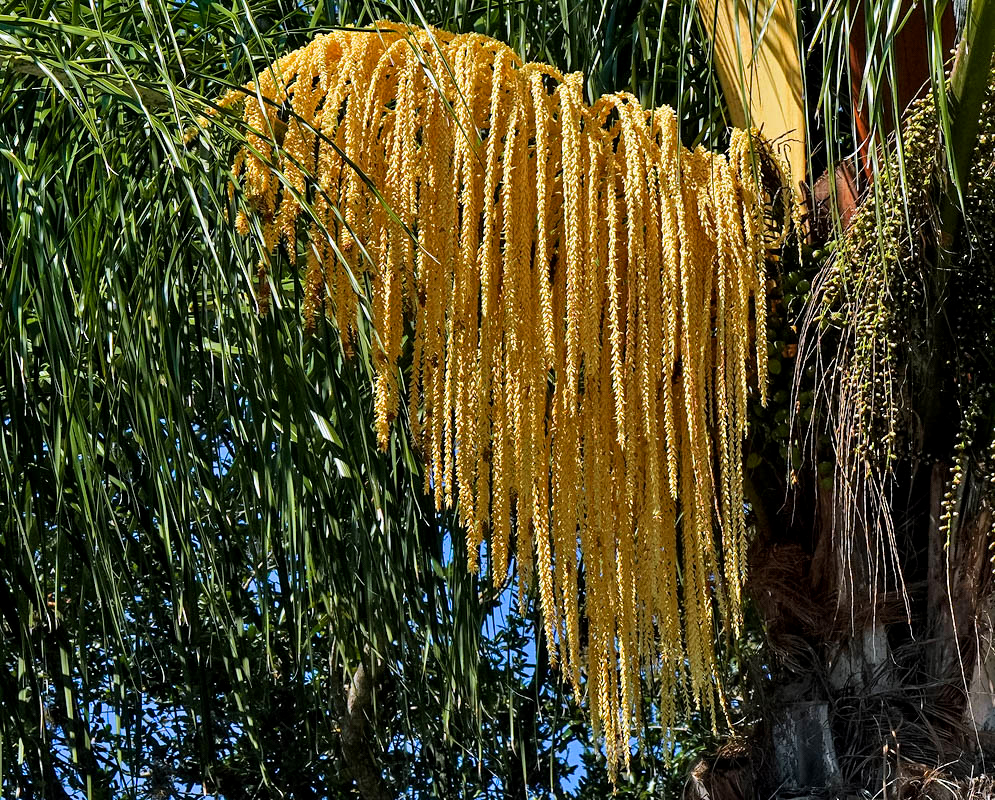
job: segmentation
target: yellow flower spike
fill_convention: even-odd
[[[456,507],[476,572],[483,539],[489,534],[489,570],[499,583],[514,562],[522,592],[537,586],[551,661],[558,662],[579,700],[585,695],[612,774],[628,763],[630,734],[639,724],[643,671],[659,676],[661,722],[672,723],[679,694],[710,714],[714,706],[714,618],[732,628],[738,624],[747,550],[741,460],[752,371],[766,396],[766,345],[754,336],[765,329],[767,248],[784,237],[766,226],[778,197],[755,183],[758,166],[778,165],[756,132],[733,131],[728,156],[683,148],[671,109],[644,110],[630,94],[611,95],[586,105],[581,74],[564,76],[548,66],[522,63],[510,49],[480,34],[457,35],[378,22],[376,31],[334,30],[261,72],[259,82],[222,98],[222,108],[241,108],[250,135],[233,163],[233,202],[245,198],[235,226],[244,235],[260,230],[259,307],[264,311],[278,241],[304,251],[304,325],[310,329],[323,308],[349,351],[357,320],[357,287],[370,286],[374,344],[376,434],[385,448],[402,398],[397,378],[404,330],[414,331],[405,397],[413,439],[426,464],[425,484],[439,507]],[[316,220],[304,212],[304,198],[313,204]]]

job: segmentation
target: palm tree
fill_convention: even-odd
[[[523,58],[585,71],[588,97],[627,87],[645,104],[674,106],[685,144],[721,145],[739,115],[758,116],[710,68],[709,19],[691,2],[362,4],[112,5],[12,3],[0,10],[0,179],[3,183],[0,420],[0,635],[2,639],[0,776],[22,796],[167,796],[206,791],[228,796],[507,795],[559,791],[572,759],[561,750],[582,717],[545,665],[542,625],[531,611],[494,641],[482,635],[508,600],[503,576],[472,577],[456,520],[423,497],[423,467],[401,419],[383,453],[373,437],[371,328],[362,326],[351,359],[330,332],[302,333],[300,274],[284,270],[269,315],[258,315],[254,294],[256,241],[238,236],[227,198],[231,157],[248,132],[224,116],[210,135],[190,140],[193,123],[226,90],[252,81],[274,59],[335,24],[363,24],[392,13],[413,24],[487,33],[512,45]],[[790,38],[764,13],[716,48],[782,47],[799,54],[811,178],[855,148],[854,118],[867,120],[866,199],[848,233],[837,222],[825,247],[789,246],[769,267],[775,287],[770,327],[771,405],[755,404],[745,472],[754,540],[751,595],[771,649],[750,672],[752,640],[717,637],[728,682],[765,718],[698,764],[688,790],[717,797],[831,786],[898,791],[962,779],[991,752],[984,652],[988,573],[991,315],[974,301],[990,276],[987,237],[992,2],[970,3],[949,90],[943,76],[942,5],[926,9],[932,99],[908,127],[898,127],[896,36],[906,18],[899,0],[864,3],[867,68],[851,75],[852,13],[841,4],[795,4]],[[629,780],[634,791],[654,792],[654,756],[665,750],[651,713]],[[689,706],[680,757],[697,755],[703,719]],[[529,629],[536,633],[536,669],[522,677]],[[592,774],[577,791],[596,793],[605,778]],[[886,136],[904,130],[905,149]]]
[[[236,234],[227,214],[225,161],[246,132],[232,129],[230,141],[183,143],[187,129],[208,103],[326,25],[370,20],[374,9],[305,10],[249,5],[233,16],[213,7],[97,8],[14,6],[3,9],[4,348],[9,357],[3,381],[3,782],[24,796],[149,796],[214,791],[227,795],[338,795],[354,785],[366,797],[384,796],[396,786],[427,794],[434,785],[492,794],[556,782],[571,769],[558,751],[539,761],[538,747],[585,739],[574,709],[545,669],[521,677],[529,617],[494,631],[495,615],[509,604],[505,589],[467,574],[465,546],[448,514],[439,515],[422,496],[422,470],[401,432],[381,454],[373,437],[367,351],[347,360],[334,338],[301,335],[298,307],[278,307],[261,319],[253,297],[252,244]],[[634,54],[629,36],[600,46],[607,81]],[[472,7],[447,20],[452,27],[497,29],[505,20]],[[561,31],[557,61],[578,60],[590,43]],[[534,47],[558,47],[521,19]],[[287,273],[286,297],[294,297],[295,276]]]

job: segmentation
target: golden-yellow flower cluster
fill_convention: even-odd
[[[758,137],[736,130],[727,155],[682,148],[675,116],[667,107],[648,112],[629,94],[608,95],[587,106],[581,74],[562,75],[546,65],[523,64],[509,48],[487,37],[381,24],[374,30],[336,30],[272,64],[247,91],[228,95],[222,106],[245,100],[244,119],[253,132],[233,167],[271,253],[282,241],[291,258],[304,257],[307,325],[327,314],[349,346],[363,280],[370,280],[376,345],[376,431],[383,446],[403,399],[426,464],[426,485],[438,507],[456,505],[476,571],[483,539],[495,580],[503,580],[514,558],[521,583],[537,585],[552,657],[588,702],[612,771],[629,758],[629,734],[641,719],[640,673],[653,672],[663,680],[662,721],[670,722],[678,694],[711,711],[717,624],[738,625],[746,542],[741,459],[750,372],[763,393],[768,352],[754,341],[765,325],[765,204],[770,198],[756,183]],[[405,320],[414,332],[406,398],[397,378]],[[251,220],[242,212],[237,223],[246,231]]]

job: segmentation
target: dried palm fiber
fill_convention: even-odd
[[[486,533],[494,578],[502,581],[513,559],[522,583],[536,582],[552,659],[560,664],[580,697],[584,675],[594,726],[604,738],[610,770],[629,760],[629,733],[641,718],[640,674],[655,672],[664,684],[663,723],[669,725],[677,692],[712,713],[716,625],[738,626],[746,544],[740,459],[751,373],[765,395],[767,348],[755,346],[755,330],[764,330],[766,253],[773,194],[755,181],[758,156],[773,164],[769,148],[751,132],[733,131],[729,155],[683,149],[670,108],[647,112],[627,93],[584,103],[582,76],[520,61],[509,48],[480,34],[457,35],[380,23],[374,31],[338,30],[277,61],[244,91],[229,93],[221,106],[244,102],[244,119],[255,132],[233,166],[249,205],[238,221],[244,231],[255,214],[271,253],[282,239],[293,260],[298,246],[306,254],[305,325],[333,318],[347,349],[356,319],[362,275],[372,282],[372,318],[377,332],[375,405],[377,436],[384,447],[403,398],[397,368],[405,319],[414,329],[406,398],[412,431],[426,462],[426,485],[438,507],[456,504],[475,570]],[[318,181],[310,217],[301,206],[310,180]],[[266,132],[280,127],[288,119],[281,150]]]

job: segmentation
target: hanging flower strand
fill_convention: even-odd
[[[610,771],[629,761],[629,734],[640,722],[640,673],[654,672],[664,685],[661,723],[670,727],[677,693],[712,713],[716,622],[737,627],[746,559],[741,459],[749,384],[766,388],[766,348],[755,343],[766,309],[764,261],[773,235],[768,221],[779,187],[764,189],[756,175],[758,163],[777,163],[756,132],[733,131],[728,155],[681,147],[677,120],[669,107],[648,112],[629,94],[608,95],[586,106],[581,76],[521,62],[509,48],[489,38],[378,23],[375,30],[335,30],[272,64],[247,91],[231,92],[220,105],[244,104],[244,119],[252,132],[233,165],[249,207],[236,220],[243,234],[255,214],[270,255],[282,241],[292,260],[303,252],[305,326],[326,315],[349,348],[359,303],[352,276],[369,275],[376,344],[375,428],[382,447],[404,401],[437,507],[456,505],[475,571],[486,533],[492,570],[499,580],[514,560],[521,583],[536,581],[551,653],[581,697],[583,675],[594,727],[604,741]],[[412,366],[404,398],[396,376],[405,318],[413,323]],[[300,206],[312,187],[314,221]],[[267,131],[282,130],[282,146],[275,149]],[[265,286],[268,255],[259,268]]]

